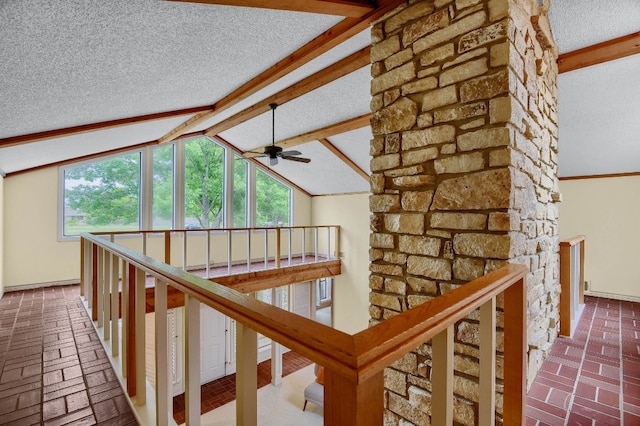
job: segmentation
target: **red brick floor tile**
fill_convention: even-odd
[[[50,420],[57,417],[61,416],[67,413],[66,408],[66,404],[64,398],[58,398],[50,401],[44,402],[42,412],[44,421]]]

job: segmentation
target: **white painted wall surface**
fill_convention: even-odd
[[[559,211],[560,236],[562,240],[578,235],[585,235],[585,280],[590,282],[592,291],[602,293],[640,298],[640,276],[637,272],[640,236],[640,175],[629,177],[601,178],[560,181],[560,189],[563,196]]]

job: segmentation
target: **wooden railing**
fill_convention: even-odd
[[[83,250],[83,287],[87,293],[97,292],[96,303],[89,293],[86,299],[91,310],[97,313],[97,328],[113,358],[113,362],[143,423],[164,425],[172,422],[167,359],[167,288],[172,287],[185,293],[186,354],[185,369],[186,423],[192,425],[200,425],[199,337],[200,305],[204,304],[237,321],[237,425],[257,425],[257,386],[256,367],[257,333],[264,335],[325,367],[324,425],[370,426],[383,424],[383,370],[422,343],[431,340],[433,349],[432,370],[432,425],[451,425],[453,421],[453,342],[454,324],[480,307],[480,398],[479,425],[495,425],[496,353],[496,298],[503,293],[504,340],[503,423],[507,425],[524,424],[526,365],[526,267],[518,265],[509,265],[356,334],[351,335],[264,303],[220,285],[195,276],[99,237],[86,234],[80,239]],[[144,283],[146,276],[152,276],[156,282],[155,303],[155,321],[156,387],[152,393],[145,380]],[[122,321],[118,322],[118,282],[122,279]]]
[[[222,270],[225,275],[231,274],[233,269],[249,272],[299,263],[304,264],[332,258],[339,258],[340,227],[332,225],[324,226],[300,226],[269,228],[229,228],[126,231],[92,233],[120,244],[168,264],[188,270],[201,269],[204,278],[211,278],[213,269]]]
[[[585,236],[581,235],[560,242],[560,282],[561,286],[560,303],[560,334],[571,338],[584,310],[584,268]]]

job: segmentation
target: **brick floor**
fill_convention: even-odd
[[[558,338],[529,391],[527,399],[527,426],[584,425],[622,425],[633,426],[640,425],[640,303],[627,302],[600,298],[585,297],[585,310],[573,338]]]
[[[99,424],[136,425],[137,423],[113,372],[91,323],[79,299],[79,286],[75,285],[6,293],[0,301],[0,424],[23,425],[39,424],[52,425],[80,424],[84,425]],[[99,386],[92,380],[98,376],[101,381]]]

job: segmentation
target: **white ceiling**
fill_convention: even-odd
[[[343,19],[342,17],[294,12],[150,0],[117,0],[101,1],[71,0],[0,0],[0,139],[62,128],[186,108],[211,105]],[[560,103],[560,176],[569,176],[640,171],[640,84],[640,55],[562,74],[559,81]],[[0,148],[0,171],[9,174],[36,167],[155,140],[189,117],[182,116]],[[280,106],[276,111],[276,140],[286,138],[369,113],[370,73],[366,67]],[[597,0],[552,0],[551,14],[552,26],[561,53],[640,31],[640,0],[616,0],[615,5]],[[368,182],[317,141],[295,147],[312,160],[309,164],[282,161],[273,169],[313,195],[368,191]],[[202,130],[286,88],[370,44],[366,30],[192,130]],[[220,134],[224,139],[242,151],[251,150],[271,142],[271,113],[265,113]],[[370,131],[368,127],[329,137],[330,142],[368,173]]]

